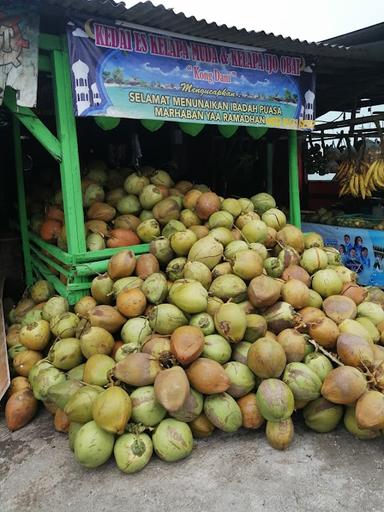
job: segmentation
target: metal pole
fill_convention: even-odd
[[[268,142],[267,145],[267,190],[268,194],[273,195],[273,160],[274,146],[273,142]]]
[[[300,199],[299,178],[297,140],[297,132],[291,129],[288,133],[289,164],[289,188],[290,210],[290,223],[301,229],[301,216]]]
[[[25,191],[23,171],[23,163],[21,142],[20,135],[20,123],[13,114],[13,120],[12,125],[13,129],[14,149],[15,167],[16,171],[17,189],[19,220],[25,271],[25,278],[27,286],[33,285],[33,275],[30,249],[28,231],[28,222],[25,195]]]

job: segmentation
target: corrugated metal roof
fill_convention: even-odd
[[[309,42],[273,34],[262,31],[249,31],[232,26],[222,25],[202,19],[198,20],[194,16],[188,17],[182,13],[177,13],[172,9],[167,8],[162,5],[154,6],[150,1],[140,2],[129,8],[122,2],[117,3],[113,0],[41,0],[41,5],[60,7],[68,11],[72,14],[76,12],[113,19],[118,19],[163,30],[235,44],[266,48],[275,51],[338,58],[362,59],[364,55],[363,51],[357,50],[334,44]]]
[[[316,60],[317,86],[317,113],[320,115],[330,110],[348,110],[358,105],[361,97],[370,98],[370,105],[384,103],[384,51],[375,44],[371,49],[371,44],[359,46],[339,46],[344,41],[325,41],[318,43],[309,42],[264,32],[249,31],[196,19],[194,16],[189,17],[160,5],[155,7],[150,1],[140,2],[129,8],[121,2],[117,3],[113,0],[40,0],[42,8],[42,30],[51,33],[64,32],[67,17],[82,14],[90,18],[118,19],[132,23],[181,34],[234,44],[266,49],[272,51],[309,56]]]
[[[322,41],[322,43],[330,44],[339,44],[351,46],[358,46],[372,43],[384,40],[384,22],[382,22],[377,24],[366,27],[350,32],[333,37]]]

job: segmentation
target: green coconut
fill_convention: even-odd
[[[247,326],[244,336],[244,340],[252,343],[258,339],[265,336],[267,329],[267,323],[263,316],[256,314],[247,314],[246,318],[246,322]]]
[[[123,472],[129,474],[135,473],[143,469],[151,459],[153,451],[153,444],[151,439],[147,434],[143,433],[138,434],[132,433],[127,433],[118,438],[114,446],[114,455],[117,467]]]
[[[93,404],[99,393],[100,393],[104,390],[98,386],[83,386],[69,398],[64,408],[64,411],[68,417],[70,422],[86,423],[92,420],[93,416],[92,412]]]
[[[196,261],[188,261],[184,267],[183,276],[185,279],[189,279],[197,281],[201,283],[204,287],[204,288],[208,289],[212,281],[212,277],[210,269],[203,263]]]
[[[210,295],[218,297],[224,301],[230,300],[236,303],[244,301],[247,297],[247,286],[245,282],[239,277],[235,275],[231,274],[225,274],[216,278],[212,283],[209,289]]]
[[[49,282],[45,280],[36,281],[30,289],[30,294],[33,301],[37,304],[48,301],[54,294],[55,292],[53,285]]]
[[[324,355],[318,352],[313,352],[305,356],[304,363],[316,373],[322,382],[323,382],[326,376],[332,371],[333,367],[331,361]]]
[[[186,401],[181,408],[175,411],[170,412],[170,416],[180,421],[188,423],[196,419],[201,413],[203,409],[204,399],[202,394],[192,388],[191,387],[189,396]]]
[[[278,379],[270,378],[262,381],[258,388],[256,395],[259,409],[263,417],[268,421],[276,422],[288,419],[292,415],[294,408],[294,396],[291,390],[285,383]]]
[[[122,434],[131,416],[132,408],[131,400],[127,392],[119,386],[111,386],[97,396],[93,404],[92,411],[93,418],[99,427],[113,434]]]
[[[136,317],[128,320],[123,326],[121,330],[121,337],[122,341],[126,344],[131,344],[140,347],[147,338],[151,335],[152,331],[151,327],[147,318],[141,317]]]
[[[261,215],[268,210],[276,207],[276,203],[274,198],[270,195],[266,193],[258,193],[250,198],[254,206],[256,212],[260,215]]]
[[[41,400],[46,400],[49,390],[52,386],[61,382],[64,382],[66,378],[64,373],[56,368],[52,367],[43,370],[37,374],[33,381],[32,387],[33,393],[36,399]]]
[[[183,311],[176,306],[172,304],[159,304],[152,309],[149,313],[148,318],[151,329],[159,334],[168,335],[172,334],[176,328],[188,324],[188,320]]]
[[[207,236],[200,239],[194,244],[189,252],[188,257],[188,261],[198,261],[205,264],[210,270],[221,261],[223,254],[224,249],[222,244],[216,240],[211,236]]]
[[[54,403],[59,409],[64,410],[65,407],[69,400],[77,391],[83,387],[83,384],[78,380],[71,378],[66,379],[66,380],[54,385],[49,388],[47,395],[48,400]]]
[[[305,424],[314,431],[322,433],[329,432],[335,429],[343,416],[343,407],[340,405],[336,405],[322,397],[320,397],[312,401],[304,408],[303,413]]]
[[[145,386],[135,389],[130,396],[132,404],[132,421],[136,423],[140,423],[148,427],[152,427],[158,424],[163,420],[167,413],[165,409],[156,399],[154,388],[153,386]]]
[[[319,270],[313,275],[312,284],[312,289],[318,293],[324,298],[328,297],[332,295],[337,295],[341,293],[343,286],[343,282],[335,270],[327,268],[323,270]]]
[[[236,303],[226,303],[219,306],[214,316],[215,325],[217,332],[230,342],[238,342],[243,339],[246,328],[246,316],[243,310]]]
[[[213,229],[219,227],[224,227],[228,229],[231,229],[234,221],[234,217],[229,212],[225,211],[217,211],[219,212],[215,212],[209,217],[208,221],[208,225],[210,229]]]
[[[54,296],[49,299],[43,307],[42,312],[42,318],[50,322],[52,318],[56,316],[64,313],[69,310],[69,305],[67,300],[63,297],[58,296]]]
[[[230,343],[222,336],[218,334],[211,334],[205,336],[204,340],[204,348],[202,353],[202,357],[205,357],[216,361],[221,364],[223,364],[229,361],[231,357],[232,349]]]
[[[110,370],[115,366],[115,362],[113,358],[105,354],[95,354],[90,356],[85,364],[84,369],[83,380],[88,384],[100,386],[104,386],[108,383]]]
[[[154,449],[159,458],[167,462],[174,462],[182,459],[188,456],[192,452],[193,446],[193,438],[191,430],[187,423],[176,420],[177,419],[169,418],[161,421],[157,427],[152,437]]]
[[[328,264],[328,258],[326,252],[320,248],[316,247],[311,248],[307,249],[303,252],[300,262],[300,266],[306,270],[310,274],[312,274],[319,270],[327,268]]]
[[[182,279],[174,282],[169,291],[169,298],[170,302],[186,313],[194,314],[204,312],[207,308],[208,293],[207,291],[200,282],[186,279]]]
[[[299,362],[292,362],[287,365],[283,376],[283,380],[290,388],[294,396],[295,400],[314,400],[320,396],[322,381],[318,375],[310,367],[303,363]]]
[[[230,361],[224,365],[225,372],[228,376],[230,380],[230,386],[227,390],[228,394],[235,398],[239,398],[245,395],[254,389],[256,383],[256,379],[254,375],[247,365],[240,362],[234,361]]]
[[[160,273],[154,273],[147,277],[144,282],[141,289],[149,302],[156,305],[162,303],[166,298],[168,294],[168,288],[167,281],[164,275]]]
[[[80,341],[76,338],[64,338],[66,339],[59,340],[51,347],[48,354],[48,358],[56,368],[63,370],[69,370],[77,366],[82,363],[83,357]]]
[[[166,268],[166,272],[167,276],[170,281],[175,281],[183,278],[184,270],[184,268],[188,260],[184,257],[179,257],[171,260],[168,264]]]
[[[90,421],[81,427],[77,433],[74,443],[74,451],[75,459],[82,465],[88,468],[95,468],[105,463],[110,457],[113,451],[114,441],[114,435],[99,427],[95,421]]]
[[[232,355],[232,360],[240,362],[244,364],[247,364],[248,353],[250,348],[252,345],[252,343],[245,341],[243,341],[238,343],[233,346]]]
[[[379,304],[372,302],[365,301],[358,305],[357,310],[359,316],[368,318],[375,326],[384,321],[384,312],[383,308]]]
[[[204,407],[204,413],[214,426],[225,432],[236,432],[242,425],[242,417],[241,410],[234,398],[227,393],[222,393],[210,395],[205,398]]]
[[[199,313],[195,315],[192,316],[190,320],[189,325],[199,327],[201,330],[204,336],[212,335],[215,331],[215,327],[213,317],[207,313],[203,312],[205,313]]]

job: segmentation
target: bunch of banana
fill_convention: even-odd
[[[384,159],[380,158],[370,164],[365,161],[349,160],[344,161],[340,166],[337,175],[337,179],[339,182],[339,197],[347,195],[351,195],[354,197],[360,197],[364,199],[368,197],[372,197],[372,193],[379,189],[384,189]]]
[[[365,184],[367,188],[373,191],[379,189],[384,189],[384,158],[380,158],[372,162],[369,167],[365,177]]]

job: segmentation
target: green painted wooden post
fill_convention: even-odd
[[[288,133],[289,166],[289,188],[290,210],[290,223],[301,229],[301,214],[300,201],[299,178],[297,140],[297,131],[291,129]]]
[[[53,49],[51,56],[57,129],[58,137],[61,143],[62,157],[60,165],[61,180],[67,238],[68,252],[72,255],[80,254],[86,251],[81,182],[76,123],[73,111],[69,60],[66,48],[66,39],[62,36],[61,41],[62,49]],[[68,290],[68,300],[72,305],[84,295],[84,290]],[[82,283],[84,278],[75,276],[68,279],[68,284]]]
[[[22,243],[26,282],[27,286],[31,286],[34,280],[33,277],[28,231],[28,222],[25,198],[25,191],[23,171],[23,161],[20,134],[20,126],[19,122],[15,116],[13,116],[13,129],[14,149],[15,167],[16,171],[17,189],[18,205],[19,215],[20,231]]]
[[[53,83],[58,137],[61,143],[62,155],[60,166],[61,180],[66,226],[68,249],[70,254],[82,253],[86,251],[84,227],[80,170],[76,126],[72,106],[71,84],[69,74],[69,62],[64,50],[53,50],[51,55],[53,74]]]

